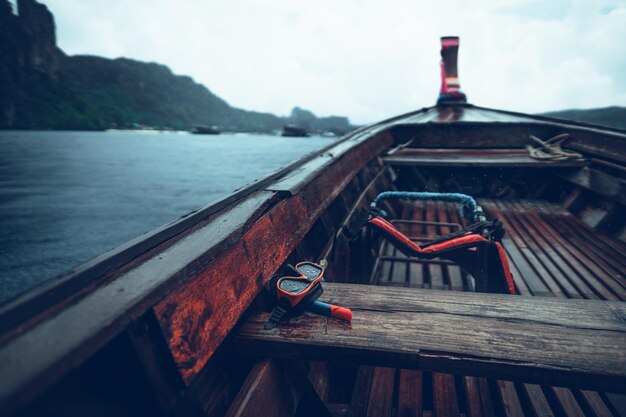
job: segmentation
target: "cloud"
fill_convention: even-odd
[[[191,0],[165,1],[44,0],[56,17],[59,45],[69,54],[86,53],[111,57],[123,56],[167,64],[176,73],[190,75],[234,106],[286,115],[295,104],[307,108],[320,115],[348,115],[355,123],[365,123],[433,104],[439,88],[438,59],[439,35],[461,35],[460,66],[461,83],[471,102],[480,105],[527,112],[626,104],[626,85],[621,78],[626,69],[626,3],[622,1],[557,1],[525,0],[501,2],[452,0],[445,2],[349,0],[318,0],[314,2],[266,0]]]

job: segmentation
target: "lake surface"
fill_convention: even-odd
[[[170,132],[66,132],[0,131],[0,303],[40,283],[156,227],[207,204],[332,142],[332,137],[288,138],[265,135],[225,134],[210,136]]]

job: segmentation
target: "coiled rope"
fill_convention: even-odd
[[[529,135],[530,139],[537,143],[539,147],[534,147],[531,145],[527,145],[526,148],[529,152],[529,156],[535,159],[549,161],[580,160],[584,157],[579,153],[571,151],[566,151],[561,148],[562,143],[569,138],[569,133],[563,133],[544,141],[536,136],[532,135]]]

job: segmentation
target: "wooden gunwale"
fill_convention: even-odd
[[[28,327],[5,333],[0,352],[0,363],[7,365],[0,367],[0,380],[7,382],[0,385],[0,402],[2,406],[22,404],[37,394],[39,390],[57,380],[69,370],[77,366],[132,322],[174,290],[179,289],[190,278],[195,278],[221,255],[229,252],[227,248],[243,244],[242,238],[250,227],[262,228],[263,224],[259,219],[266,219],[265,227],[269,230],[285,218],[278,217],[269,222],[271,212],[281,207],[286,214],[294,210],[290,206],[301,203],[308,198],[314,201],[308,193],[299,193],[297,198],[277,197],[277,192],[247,189],[236,202],[220,209],[201,226],[197,224],[185,233],[176,235],[173,241],[163,243],[136,261],[123,265],[119,275],[114,274],[88,292],[80,292],[80,299],[63,302],[53,314],[42,315]],[[344,171],[341,183],[327,177],[326,183],[334,182],[337,192],[327,196],[319,189],[311,191],[323,200],[327,200],[337,194],[341,187],[359,168],[391,144],[392,138],[384,134],[369,136],[375,129],[369,128],[362,134],[352,135],[341,141],[335,142],[330,150],[337,149],[331,158],[314,173],[309,173],[301,180],[308,183],[312,176],[327,176],[328,167],[346,165],[353,174]],[[291,241],[282,256],[263,266],[263,276],[254,274],[247,277],[255,291],[249,292],[249,303],[312,223],[299,230],[294,223],[292,231],[283,231],[291,235]],[[305,210],[299,220],[317,218],[330,201]],[[346,155],[359,155],[352,165],[340,163]],[[237,317],[244,312],[248,305],[235,305]],[[273,182],[273,178],[263,183],[266,188]],[[227,333],[231,327],[223,327],[223,332]],[[160,310],[162,319],[167,312]],[[312,159],[306,163],[317,163]],[[257,184],[252,188],[263,188]],[[231,200],[227,199],[220,206]]]
[[[298,160],[221,198],[151,231],[141,235],[74,268],[59,276],[46,281],[0,306],[0,341],[7,332],[19,325],[23,330],[23,323],[60,301],[67,301],[69,297],[91,285],[157,247],[180,236],[185,232],[219,212],[257,191],[265,188],[280,179],[288,175],[302,165],[328,152],[340,144],[353,140],[374,135],[385,128],[395,118],[356,130],[320,149],[307,154]]]

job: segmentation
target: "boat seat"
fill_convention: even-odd
[[[518,168],[562,168],[583,167],[589,163],[583,160],[574,160],[552,161],[534,159],[529,156],[527,150],[519,148],[503,149],[444,149],[422,148],[405,148],[400,149],[389,155],[382,157],[386,164],[393,166],[452,167],[473,167],[494,168],[514,166]]]
[[[326,283],[324,297],[329,302],[340,302],[354,310],[352,323],[306,313],[298,316],[270,330],[263,329],[270,313],[262,312],[251,314],[236,334],[235,345],[238,352],[253,356],[319,360],[336,360],[351,363],[398,367],[405,369],[421,369],[499,378],[506,376],[530,383],[576,386],[582,388],[626,392],[626,308],[626,303],[592,300],[575,300],[534,297],[515,297],[509,295],[380,287],[374,292],[369,285]]]

